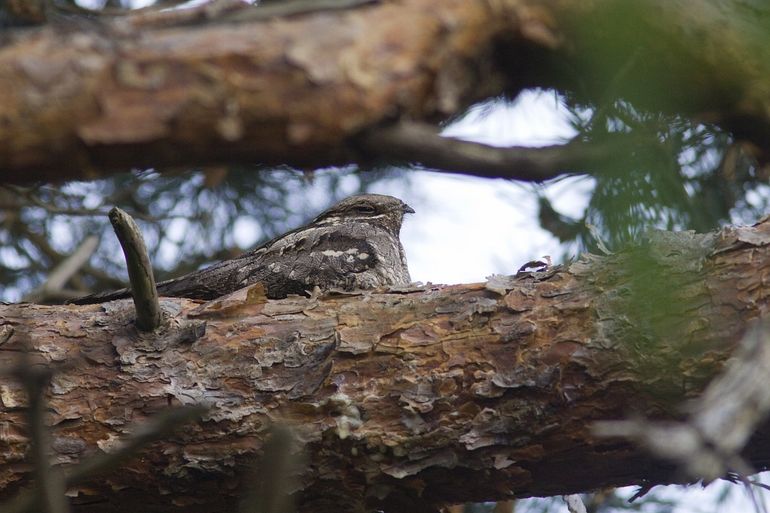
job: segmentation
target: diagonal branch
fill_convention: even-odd
[[[66,284],[88,261],[98,246],[99,237],[92,235],[85,238],[75,251],[56,266],[42,285],[24,297],[24,301],[31,302],[40,302],[61,299],[72,299],[83,294],[78,291],[71,291],[63,290]]]
[[[658,457],[675,462],[692,478],[711,481],[723,476],[729,471],[737,473],[744,478],[753,471],[741,456],[741,452],[762,421],[766,420],[770,407],[770,391],[767,386],[767,377],[770,372],[770,326],[767,320],[761,320],[748,330],[734,356],[729,362],[724,373],[714,380],[699,398],[688,409],[693,413],[687,422],[652,423],[643,419],[597,423],[596,430],[599,435],[629,438],[636,441],[647,448]]]
[[[110,452],[98,453],[82,462],[71,469],[63,476],[66,487],[73,487],[92,477],[106,474],[130,459],[135,457],[147,446],[166,437],[181,426],[191,422],[199,421],[208,409],[200,405],[176,407],[158,414],[136,426],[132,434],[124,438],[119,446]],[[30,492],[23,492],[7,503],[1,504],[3,513],[21,513],[27,511],[36,504],[36,495]]]

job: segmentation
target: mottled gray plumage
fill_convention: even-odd
[[[322,213],[311,222],[272,240],[234,259],[223,261],[201,270],[158,284],[159,295],[200,299],[213,299],[257,282],[263,282],[268,298],[283,298],[290,294],[307,294],[317,286],[324,292],[331,289],[350,290],[409,284],[410,280],[405,254],[399,239],[399,234],[404,215],[415,211],[397,198],[385,195],[367,194],[346,198]],[[128,288],[116,291],[91,295],[74,300],[76,304],[98,303],[131,296]]]

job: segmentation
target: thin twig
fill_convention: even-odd
[[[391,126],[375,128],[361,135],[354,141],[366,155],[374,159],[384,158],[419,164],[425,167],[452,173],[458,173],[491,178],[508,178],[517,180],[538,182],[559,177],[566,173],[581,174],[591,174],[592,169],[615,158],[628,153],[630,147],[640,141],[627,134],[614,134],[601,142],[591,142],[576,140],[565,144],[540,147],[498,147],[441,136],[432,125],[410,122],[401,122]]]
[[[162,318],[156,284],[152,268],[145,244],[139,228],[131,216],[115,206],[109,213],[109,217],[122,248],[125,256],[136,313],[136,326],[141,331],[152,331],[160,326]]]

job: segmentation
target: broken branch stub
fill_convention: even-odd
[[[152,331],[160,326],[162,317],[156,284],[150,261],[142,235],[138,226],[131,216],[121,209],[115,207],[109,211],[109,218],[123,250],[127,265],[132,295],[136,311],[136,326],[141,331]]]

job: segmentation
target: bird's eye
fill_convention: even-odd
[[[353,208],[354,212],[361,214],[371,214],[375,213],[375,209],[373,206],[367,205],[358,205],[354,207]]]

